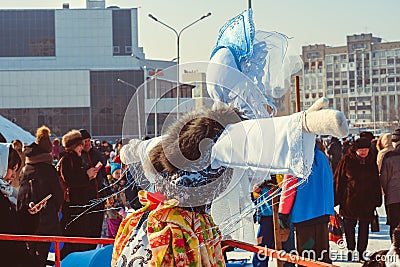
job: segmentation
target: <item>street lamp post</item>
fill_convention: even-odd
[[[135,92],[137,100],[137,110],[138,128],[138,132],[140,140],[142,138],[141,127],[140,115],[139,100],[139,94],[137,94],[137,87],[134,85],[119,78],[116,81],[120,83],[128,86],[135,89]]]
[[[177,90],[176,103],[177,107],[176,108],[177,118],[179,118],[179,98],[180,90],[179,73],[180,53],[180,37],[183,31],[200,21],[210,16],[211,16],[211,12],[209,12],[205,15],[204,15],[183,28],[178,32],[172,27],[165,23],[161,21],[151,14],[148,14],[149,17],[155,21],[161,24],[174,32],[177,38],[177,65],[176,63],[177,68],[177,72],[176,76],[177,82]]]
[[[149,64],[154,68],[155,73],[154,77],[155,91],[155,95],[154,97],[155,101],[154,106],[155,104],[154,115],[154,133],[155,137],[157,136],[158,132],[158,123],[157,104],[157,100],[158,102],[157,95],[158,95],[157,90],[157,84],[158,68],[157,68],[153,65]],[[144,77],[144,88],[145,92],[144,93],[144,99],[147,99],[147,89],[148,91],[147,84],[147,66],[145,65],[143,65]],[[147,65],[149,63],[144,59],[141,58],[134,54],[131,55],[131,56],[140,61],[144,61]],[[147,126],[147,122],[145,126],[146,128],[146,135],[148,135]]]

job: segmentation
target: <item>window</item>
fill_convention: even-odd
[[[326,56],[325,59],[326,63],[328,64],[333,62],[333,57],[331,56]]]
[[[319,53],[317,52],[311,52],[313,53],[308,53],[307,56],[308,59],[319,58]]]
[[[132,54],[132,38],[131,15],[131,10],[112,10],[112,23],[113,47],[119,47],[119,53],[113,53],[113,55],[118,56],[124,56]]]
[[[391,57],[391,56],[395,56],[395,51],[393,50],[388,50],[390,51],[386,51],[386,56]]]
[[[132,46],[125,46],[125,54],[131,55],[132,53]]]
[[[55,23],[54,10],[0,10],[0,57],[30,57],[55,56]]]

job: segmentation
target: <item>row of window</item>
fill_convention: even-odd
[[[345,61],[348,59],[349,62],[354,62],[354,58],[362,59],[360,58],[364,57],[364,59],[369,59],[369,53],[367,50],[365,53],[359,52],[356,53],[356,57],[355,57],[353,53],[347,54],[333,55],[329,55],[325,56],[325,61],[327,64],[339,61]],[[387,59],[384,57],[388,57],[388,60],[390,59],[389,57],[393,57],[400,56],[400,49],[395,49],[397,50],[393,50],[375,51],[371,52],[371,57],[374,58],[382,58],[385,60]]]

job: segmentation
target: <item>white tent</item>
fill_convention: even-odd
[[[35,142],[35,137],[30,133],[26,131],[19,126],[0,115],[0,134],[2,134],[5,138],[7,142],[11,142],[16,139],[19,139],[22,143],[26,143],[31,144],[29,143]]]

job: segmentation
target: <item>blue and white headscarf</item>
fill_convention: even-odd
[[[276,108],[273,102],[273,98],[279,98],[283,96],[289,88],[291,76],[302,68],[302,60],[298,57],[287,57],[288,39],[286,35],[276,32],[255,31],[252,15],[252,10],[248,9],[224,24],[219,33],[216,45],[211,54],[211,58],[207,71],[207,90],[211,98],[217,102],[235,107],[248,119],[261,118],[270,117],[276,113]],[[268,112],[265,105],[271,106],[272,112]]]

